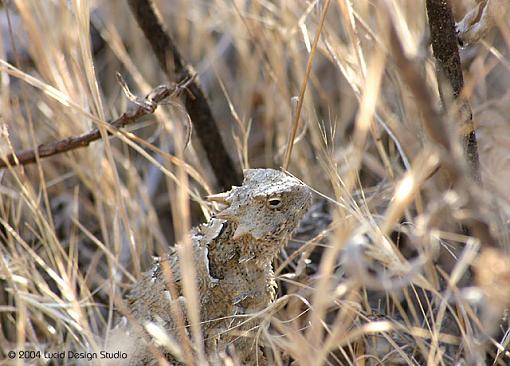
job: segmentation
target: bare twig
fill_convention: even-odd
[[[394,24],[390,20],[389,25],[390,46],[394,60],[401,73],[403,80],[408,86],[415,99],[417,105],[422,113],[424,126],[427,133],[433,143],[440,148],[441,154],[441,165],[448,171],[452,185],[465,194],[466,198],[466,207],[472,212],[478,212],[483,205],[479,198],[472,190],[472,186],[466,178],[462,164],[456,159],[457,155],[444,122],[444,114],[434,108],[434,100],[429,90],[423,87],[426,83],[421,77],[416,65],[405,53]],[[465,223],[471,233],[476,237],[484,244],[490,246],[496,246],[497,241],[490,231],[489,227],[486,221],[476,217],[470,217]]]
[[[448,107],[451,101],[460,99],[464,84],[462,71],[458,49],[458,41],[455,29],[455,24],[449,2],[449,0],[427,0],[426,5],[429,22],[433,52],[436,59],[436,67],[438,76],[440,96],[444,106]],[[481,182],[478,151],[471,110],[468,102],[460,100],[460,115],[465,125],[463,130],[464,134],[463,146],[470,169],[473,177],[476,181]],[[445,89],[445,80],[447,83]]]
[[[0,170],[9,166],[26,165],[36,161],[36,156],[43,158],[52,156],[79,148],[88,146],[92,142],[101,138],[100,131],[96,128],[89,132],[78,136],[72,136],[52,143],[42,144],[35,149],[29,149],[13,153],[0,158]],[[139,98],[136,103],[136,109],[123,113],[119,118],[109,123],[112,128],[119,129],[135,122],[144,116],[153,114],[160,102],[171,96],[178,94],[186,87],[190,80],[188,79],[179,84],[167,85],[162,85],[157,87],[153,90],[144,98]]]
[[[198,137],[204,149],[218,182],[222,189],[227,189],[234,185],[241,185],[241,176],[237,168],[227,152],[213,115],[204,93],[197,80],[193,80],[188,87],[190,94],[184,95],[186,109]],[[171,70],[182,77],[187,78],[194,74],[191,67],[185,63],[171,36],[164,27],[159,14],[150,0],[128,0],[129,4],[138,24],[144,33],[154,52],[163,71],[172,79]],[[168,63],[173,60],[173,67]]]

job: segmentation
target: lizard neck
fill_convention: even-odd
[[[216,278],[224,278],[228,271],[237,273],[254,271],[253,272],[263,273],[268,277],[272,276],[272,272],[271,267],[272,261],[287,240],[258,240],[249,235],[244,235],[234,240],[233,236],[237,226],[236,222],[225,221],[219,235],[213,240],[209,241],[208,256],[211,275]]]
[[[272,261],[282,244],[281,242],[257,240],[250,235],[245,235],[235,239],[233,237],[237,224],[226,221],[217,239],[208,242],[208,252],[207,252],[210,276],[217,280],[216,290],[223,296],[229,299],[229,303],[236,308],[236,312],[246,313],[260,310],[273,301],[276,295],[276,285],[272,265]]]

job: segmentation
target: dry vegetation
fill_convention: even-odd
[[[478,137],[483,185],[472,179],[461,151],[461,118],[453,102],[446,112],[441,106],[424,0],[359,1],[172,0],[155,1],[183,57],[195,66],[228,150],[238,167],[282,167],[294,121],[299,121],[288,170],[316,190],[316,204],[299,229],[295,239],[274,265],[279,281],[279,299],[263,315],[262,326],[251,333],[275,364],[324,365],[509,365],[510,326],[506,311],[510,303],[510,188],[510,93],[510,25],[503,21],[481,41],[460,50],[466,87],[464,93],[471,105]],[[105,124],[137,106],[124,93],[115,73],[123,75],[133,95],[142,97],[161,84],[177,81],[177,76],[164,74],[124,0],[92,1],[14,0],[1,5],[2,39],[0,50],[0,155],[86,133],[97,126],[103,139],[83,148],[39,160],[34,164],[0,170],[0,364],[23,364],[23,360],[6,358],[9,350],[101,350],[116,321],[115,315],[123,295],[146,268],[152,256],[185,236],[190,227],[210,216],[212,210],[201,197],[221,189],[179,97],[168,98],[156,110],[120,131]],[[454,9],[457,21],[473,6],[473,1],[456,0]],[[430,100],[421,100],[405,74],[409,72]],[[324,12],[328,11],[315,48],[314,43]],[[407,55],[395,52],[400,43]],[[306,82],[306,94],[297,100]],[[107,129],[116,136],[107,139]]]

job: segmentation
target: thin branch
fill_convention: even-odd
[[[426,5],[429,22],[433,52],[436,59],[436,68],[437,72],[440,96],[444,106],[449,107],[451,100],[458,100],[460,107],[459,114],[463,121],[460,122],[464,124],[463,148],[473,177],[477,182],[481,182],[477,141],[474,129],[471,110],[467,101],[460,99],[464,83],[460,59],[458,49],[458,42],[457,35],[455,31],[455,23],[450,6],[449,0],[427,0]]]
[[[0,170],[10,166],[24,165],[36,162],[36,157],[43,158],[48,157],[87,146],[94,141],[101,139],[100,131],[96,128],[89,132],[78,136],[72,136],[52,143],[42,144],[35,149],[29,149],[9,154],[4,157],[0,157]],[[185,89],[190,80],[186,80],[179,84],[167,85],[162,85],[157,87],[153,90],[144,98],[140,98],[135,102],[136,108],[132,111],[126,112],[116,119],[108,124],[115,129],[119,129],[135,122],[141,118],[147,115],[153,114],[160,102],[171,96],[175,96]]]
[[[240,185],[242,180],[239,171],[227,152],[207,99],[197,80],[193,80],[187,89],[190,93],[184,95],[186,109],[194,128],[216,177],[219,186],[224,189],[228,189],[234,185]],[[183,59],[172,38],[163,25],[160,15],[151,0],[129,0],[128,2],[137,22],[151,46],[161,67],[171,81],[172,77],[172,71],[184,78],[188,78],[195,73]],[[168,63],[173,60],[173,67]]]

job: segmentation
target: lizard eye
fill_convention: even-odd
[[[282,205],[282,201],[280,197],[269,197],[267,200],[267,206],[270,208],[274,209],[278,208]]]

